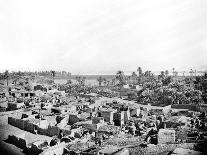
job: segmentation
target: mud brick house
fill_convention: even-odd
[[[70,114],[69,117],[69,125],[73,125],[74,123],[79,122],[80,119],[79,119],[77,115]]]
[[[8,110],[16,110],[21,108],[25,106],[24,102],[20,103],[12,102],[8,102]]]
[[[120,112],[114,113],[113,119],[114,123],[114,125],[119,126],[125,125],[124,124],[124,111]]]
[[[103,117],[105,122],[107,122],[113,124],[114,119],[113,118],[115,112],[116,114],[117,110],[110,108],[101,108],[98,112],[98,116],[101,117]]]

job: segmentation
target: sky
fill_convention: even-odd
[[[26,70],[24,71],[47,70],[64,70],[76,74],[113,74],[118,70],[122,70],[126,72],[136,71],[139,66],[146,70],[158,71],[175,68],[177,71],[194,69],[201,70],[207,70],[207,0],[201,0],[121,0],[38,0],[0,0],[0,71],[7,69],[10,71]]]

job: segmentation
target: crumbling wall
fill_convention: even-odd
[[[30,121],[25,121],[25,130],[29,132],[34,133],[34,131],[35,125],[29,122]]]
[[[53,136],[58,136],[60,132],[60,128],[56,126],[48,126],[47,132],[46,136],[47,135],[52,137]]]
[[[79,122],[79,117],[78,119],[77,115],[69,115],[69,125],[73,125],[74,123]]]
[[[125,117],[124,112],[123,110],[122,112],[114,113],[113,118],[114,123],[116,126],[120,126],[124,124],[124,117],[125,119],[124,115]]]
[[[64,153],[65,143],[61,143],[57,145],[56,146],[50,147],[42,152],[40,155],[62,155]]]
[[[104,118],[102,117],[92,117],[92,124],[97,124],[101,122]]]
[[[197,107],[196,109],[196,105],[186,104],[176,104],[171,106],[173,107],[171,108],[180,109],[187,109],[191,111],[196,111]]]
[[[43,128],[44,129],[48,128],[48,126],[49,124],[47,120],[40,120],[39,123],[39,127]]]
[[[8,117],[8,124],[13,125],[11,126],[16,126],[16,119],[13,117]]]
[[[130,109],[130,116],[139,116],[140,112],[140,108],[136,108],[138,109]]]
[[[48,129],[42,128],[38,126],[37,125],[37,130],[38,134],[45,135],[47,135],[48,131]]]
[[[60,128],[60,130],[62,130],[63,135],[71,135],[71,128],[67,127],[69,128],[66,127],[64,128]]]
[[[8,138],[9,141],[16,146],[23,149],[27,147],[28,143],[26,138],[25,135],[26,134],[22,134],[20,135],[9,135]]]
[[[25,126],[24,128],[24,120],[20,119],[16,119],[16,121],[17,127],[23,130],[24,130]]]
[[[105,122],[109,122],[112,123],[113,121],[113,113],[109,111],[101,111],[101,117],[103,117]]]
[[[68,117],[64,117],[59,123],[58,125],[62,127],[64,127],[68,124],[69,120],[69,118]]]
[[[23,114],[15,114],[11,117],[8,117],[8,124],[12,125],[16,127],[18,127],[19,123],[19,121],[17,120],[21,119],[22,115]]]
[[[83,124],[82,126],[87,129],[94,132],[99,130],[97,129],[102,125],[104,124],[98,123],[96,124]]]
[[[72,129],[71,132],[71,136],[73,136],[77,138],[81,138],[82,132],[82,128],[75,128],[77,129]]]
[[[130,117],[130,113],[127,109],[127,111],[124,111],[124,124],[125,124],[129,121]]]
[[[159,116],[160,115],[164,115],[163,109],[152,109],[148,112],[152,115],[156,115]]]

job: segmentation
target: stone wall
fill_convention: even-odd
[[[60,129],[56,126],[48,126],[47,133],[46,135],[48,136],[52,136],[50,137],[54,136],[58,136],[60,132]]]
[[[124,111],[124,124],[128,123],[128,122],[130,118],[130,113],[127,109],[127,111]]]
[[[26,138],[25,135],[26,134],[22,134],[20,135],[9,135],[8,138],[9,141],[16,146],[23,149],[27,147],[28,143]]]
[[[102,117],[92,117],[92,124],[97,124],[101,122],[102,122],[102,119],[104,122],[104,118]]]
[[[16,126],[16,119],[12,117],[8,117],[8,124],[13,125],[11,126]]]
[[[140,112],[140,108],[136,108],[138,109],[130,109],[130,116],[135,116],[133,115],[139,116]]]
[[[37,129],[38,134],[45,135],[47,135],[48,130],[46,129],[48,128],[44,129],[46,128],[42,128],[38,126]]]
[[[113,121],[113,113],[110,111],[101,111],[101,117],[103,117],[105,122],[109,122],[112,123]]]
[[[184,104],[175,104],[177,105],[172,105],[172,108],[179,109],[187,109],[191,111],[196,111],[197,107],[196,109],[196,105]]]
[[[63,142],[55,146],[49,148],[43,151],[40,155],[62,155],[64,153],[65,143]]]
[[[23,130],[25,129],[25,127],[24,120],[20,119],[16,119],[16,121],[17,127]]]
[[[120,126],[122,126],[124,123],[124,115],[125,117],[124,113],[125,113],[123,110],[122,112],[114,113],[113,120],[115,125]]]
[[[35,126],[36,126],[37,129],[37,125],[35,125],[33,124],[28,121],[23,121],[25,122],[25,126],[24,124],[25,128],[25,130],[29,132],[34,133]]]
[[[68,121],[69,125],[73,125],[74,123],[79,122],[79,117],[78,119],[77,115],[69,115],[69,123]]]
[[[51,126],[47,124],[47,120],[41,120],[39,123],[39,120],[35,119],[21,119],[10,117],[8,117],[8,122],[9,124],[19,128],[26,131],[33,133],[34,133],[34,129],[37,128],[37,133],[43,135],[52,136],[58,136],[60,132],[60,130],[62,130],[64,135],[70,135],[71,133],[71,132],[70,128],[61,128],[57,126]]]

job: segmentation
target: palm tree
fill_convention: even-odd
[[[163,80],[165,77],[165,72],[163,71],[161,71],[161,73],[158,77],[158,79]]]
[[[151,71],[145,71],[144,76],[146,77],[150,77],[151,73]]]
[[[117,70],[116,77],[117,81],[118,80],[120,85],[124,85],[125,83],[125,79],[124,72],[119,70],[118,72]]]
[[[134,72],[133,71],[131,76],[136,77],[137,77],[137,74]]]
[[[142,76],[143,72],[142,74],[142,68],[140,67],[138,67],[137,72],[139,73],[139,77]]]
[[[111,85],[110,84],[110,81],[108,79],[107,81],[107,86]]]
[[[165,72],[165,76],[168,76],[169,75],[169,71],[167,69]]]
[[[81,76],[76,76],[75,78],[79,85],[81,84]]]
[[[51,72],[53,79],[54,82],[54,78],[56,73],[53,69]]]
[[[174,67],[172,70],[174,70],[172,72],[174,77],[175,75],[176,77],[176,72]]]
[[[191,77],[192,75],[193,77],[193,70],[191,68],[189,72]]]
[[[134,86],[137,82],[138,84],[138,77],[136,73],[134,72],[133,71],[131,76],[129,76],[129,82],[133,84]]]
[[[7,87],[8,85],[9,75],[9,71],[7,69],[4,74],[5,79],[6,77],[7,83]]]
[[[86,77],[82,77],[81,80],[81,84],[84,85],[85,85],[85,83]]]
[[[163,71],[161,71],[161,75],[164,76],[165,76],[165,72]]]
[[[105,86],[107,85],[107,81],[104,77],[103,82]]]
[[[100,87],[103,81],[103,79],[100,75],[99,78],[97,80],[99,83],[99,85]]]

